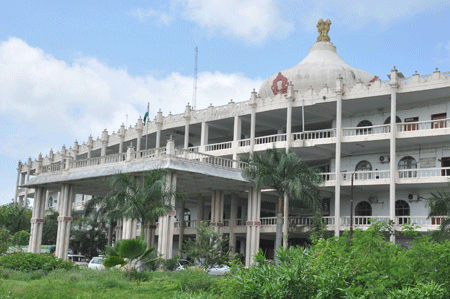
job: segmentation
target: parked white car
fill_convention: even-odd
[[[88,268],[93,269],[95,269],[100,270],[105,269],[105,265],[104,267],[103,262],[104,258],[102,257],[93,257],[89,263]]]
[[[225,275],[225,273],[230,271],[230,267],[227,265],[223,265],[217,266],[217,265],[208,269],[208,273],[211,275]]]
[[[71,261],[76,265],[83,266],[88,266],[88,263],[86,257],[82,255],[70,254],[68,254],[68,259]]]

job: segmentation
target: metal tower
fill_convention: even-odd
[[[196,47],[195,50],[195,61],[194,76],[193,91],[192,108],[194,111],[196,108],[196,103],[197,85],[197,81],[198,55],[198,47]]]

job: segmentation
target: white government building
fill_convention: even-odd
[[[176,255],[183,239],[195,237],[195,227],[202,220],[207,221],[223,234],[229,235],[233,250],[245,254],[247,266],[259,248],[266,250],[268,259],[273,257],[276,222],[277,194],[270,190],[258,190],[242,175],[240,158],[249,153],[262,153],[269,148],[289,148],[322,173],[323,214],[329,231],[337,235],[350,228],[350,207],[351,177],[354,176],[354,227],[364,229],[370,226],[369,218],[393,221],[397,233],[391,240],[402,244],[409,240],[401,233],[402,226],[409,221],[418,224],[423,232],[438,229],[441,217],[427,218],[428,212],[424,199],[433,191],[448,188],[450,180],[450,120],[447,115],[450,109],[450,72],[442,73],[437,69],[430,75],[415,74],[407,78],[393,66],[388,81],[382,81],[376,76],[349,66],[338,55],[328,35],[331,22],[320,20],[317,25],[320,35],[305,59],[294,67],[276,73],[265,81],[258,92],[251,91],[249,100],[195,110],[188,105],[183,114],[163,116],[162,110],[145,126],[140,118],[134,127],[121,126],[118,131],[111,134],[105,129],[96,141],[91,137],[80,145],[76,141],[72,147],[32,159],[18,166],[16,201],[25,202],[27,197],[34,198],[32,225],[29,250],[39,252],[45,208],[56,203],[60,215],[57,240],[57,255],[66,259],[71,221],[71,207],[82,204],[84,198],[105,195],[108,191],[104,178],[119,172],[127,172],[139,177],[149,170],[160,167],[174,170],[168,179],[171,186],[185,192],[189,199],[183,203],[175,202],[175,211],[170,211],[155,224],[142,226],[131,220],[125,220],[116,227],[116,239],[135,237],[143,227],[148,237],[166,259]],[[284,236],[289,232],[289,244],[300,244],[307,239],[312,214],[297,201],[285,202]],[[145,144],[148,131],[148,150]],[[80,194],[75,201],[74,194]]]

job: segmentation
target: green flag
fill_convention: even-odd
[[[147,111],[144,116],[144,120],[143,121],[144,125],[146,125],[147,117],[148,119],[149,114]]]

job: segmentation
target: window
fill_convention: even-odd
[[[363,225],[370,224],[370,222],[368,218],[368,216],[372,216],[372,208],[369,202],[365,201],[361,201],[363,202],[358,203],[355,209],[355,216],[356,216],[355,220],[355,224],[359,225]]]
[[[404,127],[404,131],[410,131],[417,130],[419,129],[418,125],[419,117],[412,117],[408,118],[405,118],[404,121],[406,123],[413,123],[411,124],[405,124]]]
[[[365,160],[363,160],[358,163],[355,168],[355,171],[360,173],[356,173],[354,178],[357,179],[371,179],[372,173],[362,173],[360,172],[368,171],[372,171],[372,167],[371,163]]]
[[[445,119],[447,118],[446,113],[443,113],[439,114],[435,114],[431,116],[432,121],[433,120],[431,128],[434,129],[440,128],[444,128],[446,127],[446,123]]]
[[[385,125],[388,124],[392,123],[391,122],[391,117],[389,116],[384,122]],[[400,118],[397,115],[396,117],[396,123],[400,123],[402,122]],[[385,133],[389,133],[390,131],[390,127],[386,127],[384,130]]]
[[[358,123],[357,127],[369,127],[370,128],[359,129],[356,130],[356,134],[359,135],[365,135],[372,134],[372,128],[371,128],[373,125],[370,121],[366,120],[364,120]]]
[[[48,202],[48,206],[51,207],[52,207],[53,203],[53,198],[51,197],[49,197]]]
[[[191,225],[191,221],[190,223],[191,217],[191,213],[189,209],[185,208],[184,215],[185,226],[188,227],[192,226]]]
[[[410,169],[415,169],[417,168],[417,164],[416,160],[412,157],[408,156],[401,159],[398,164],[398,168],[399,170]],[[399,177],[402,178],[408,178],[417,177],[417,170],[413,170],[409,171],[403,171],[399,172]]]
[[[406,201],[402,200],[399,200],[395,202],[395,215],[400,218],[398,219],[399,223],[397,224],[404,224],[408,222],[408,217],[401,217],[404,216],[410,216],[410,209],[409,205]]]

